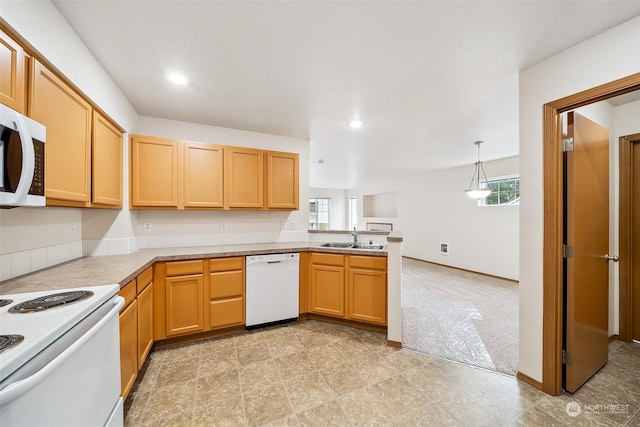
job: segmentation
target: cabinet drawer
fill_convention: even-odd
[[[165,269],[165,274],[167,277],[174,276],[203,273],[203,264],[202,260],[196,260],[192,261],[187,261],[167,262]]]
[[[244,293],[244,278],[243,271],[229,271],[225,272],[213,273],[210,276],[210,300],[238,296],[242,296]]]
[[[244,267],[244,257],[229,257],[231,258],[226,258],[210,259],[210,272],[224,271],[235,270],[242,270]]]
[[[136,280],[136,284],[137,294],[141,293],[152,280],[152,267],[147,268],[147,269],[137,276]]]
[[[345,256],[340,254],[315,253],[312,253],[311,260],[311,264],[331,265],[338,266],[344,266]]]
[[[130,281],[125,287],[121,288],[117,295],[122,296],[125,300],[125,304],[121,310],[121,312],[133,301],[135,300],[137,294],[136,289],[135,280]]]
[[[210,314],[210,328],[216,328],[245,324],[244,315],[244,298],[241,297],[233,299],[217,301],[211,301],[209,306]]]
[[[387,258],[385,257],[364,256],[350,255],[349,258],[351,268],[362,268],[369,269],[386,270],[387,266]]]

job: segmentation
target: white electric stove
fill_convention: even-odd
[[[118,313],[125,300],[117,295],[119,284],[60,290],[0,295],[0,390],[0,425],[21,426],[43,425],[52,426],[122,426],[122,400],[120,396],[119,331]]]

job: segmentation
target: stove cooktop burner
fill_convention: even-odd
[[[0,307],[2,307],[12,303],[14,301],[10,299],[0,299]]]
[[[20,343],[24,340],[24,336],[20,335],[0,335],[0,353],[1,353]]]
[[[79,301],[92,296],[94,293],[90,291],[70,291],[66,292],[63,292],[47,295],[17,304],[12,307],[8,310],[11,313],[24,313],[35,312],[57,307]]]

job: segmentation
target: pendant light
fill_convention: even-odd
[[[480,160],[480,145],[484,141],[475,141],[473,144],[477,146],[478,156],[478,160],[475,164],[475,169],[474,174],[470,183],[469,188],[465,191],[468,196],[474,199],[481,199],[487,197],[491,193],[491,189],[488,187],[487,178]],[[481,185],[480,176],[480,172],[484,178],[483,185]]]

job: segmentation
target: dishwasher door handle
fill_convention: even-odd
[[[280,260],[276,260],[278,261],[268,261],[267,264],[277,264],[283,262]]]

